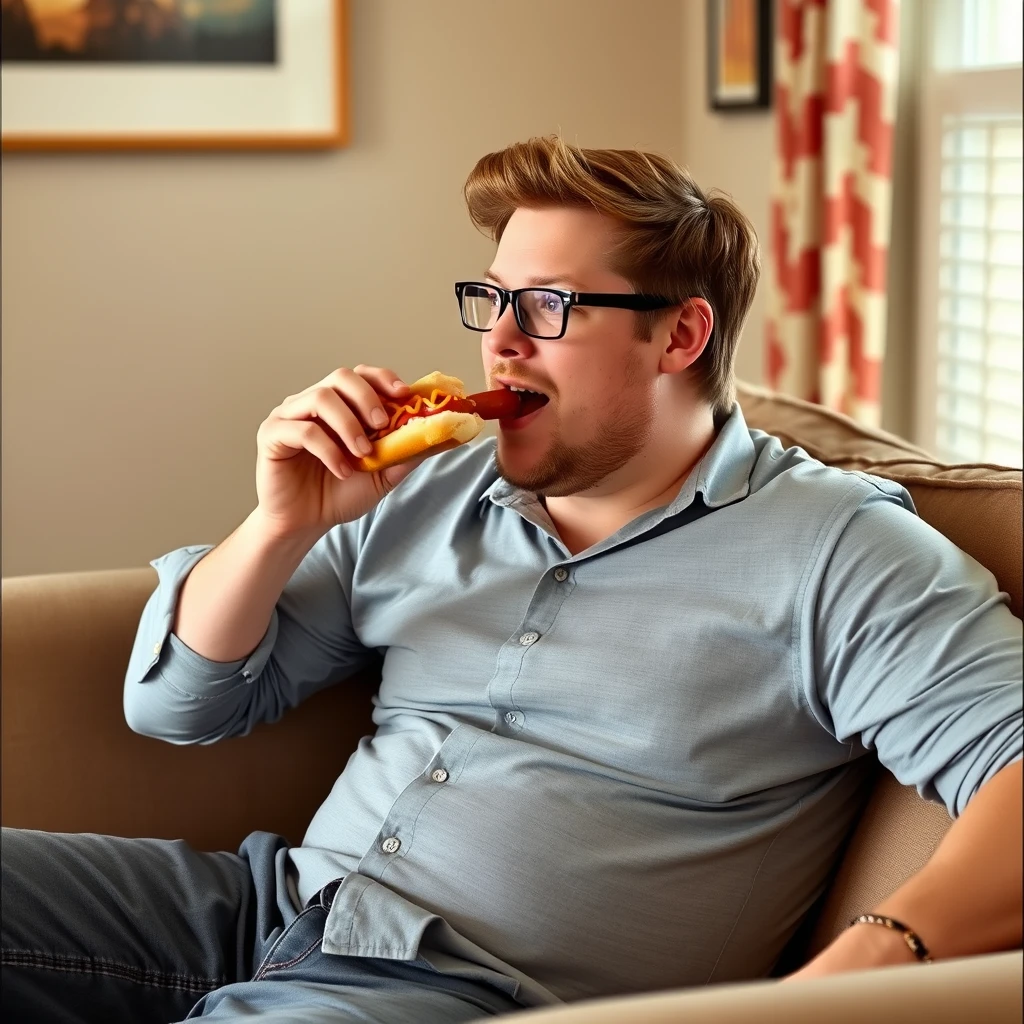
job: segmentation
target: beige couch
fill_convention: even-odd
[[[124,723],[121,704],[123,675],[141,608],[156,582],[152,569],[142,569],[7,579],[3,581],[2,824],[48,830],[185,838],[200,848],[233,849],[254,828],[276,831],[297,842],[359,739],[370,730],[371,678],[321,692],[278,724],[257,728],[250,736],[209,747],[176,747],[134,735]],[[757,983],[586,1004],[534,1014],[554,1024],[621,1021],[668,1022],[906,1020],[1020,1022],[1022,957],[1020,951],[927,966],[915,965],[797,984]],[[1014,615],[1022,616],[1022,473],[990,466],[947,466],[891,436],[859,428],[850,421],[805,403],[744,386],[739,396],[750,424],[775,434],[828,463],[897,479],[911,490],[921,516],[990,569],[1009,596]],[[788,948],[782,966],[794,967],[828,942],[854,914],[868,910],[924,863],[949,826],[948,814],[879,770],[874,792],[824,900]],[[273,759],[272,774],[259,769]]]

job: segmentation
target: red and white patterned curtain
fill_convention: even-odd
[[[767,332],[766,375],[770,387],[837,409],[868,425],[878,425],[881,417],[881,379],[886,327],[886,271],[890,232],[892,148],[897,93],[899,0],[780,0],[775,43],[775,112],[777,139],[771,198],[771,270]]]

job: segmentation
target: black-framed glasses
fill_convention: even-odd
[[[666,308],[679,303],[665,298],[631,293],[583,293],[548,287],[535,287],[509,290],[484,282],[457,282],[455,288],[464,327],[481,332],[491,331],[508,306],[512,306],[517,325],[524,334],[534,338],[547,340],[560,338],[565,334],[570,309],[575,305],[619,308],[642,311]]]

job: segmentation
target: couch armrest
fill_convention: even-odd
[[[892,1021],[927,1021],[931,1024],[961,1024],[965,1021],[983,1021],[987,1024],[1019,1024],[1022,1018],[1022,955],[1020,951],[951,960],[929,965],[911,964],[797,982],[754,982],[604,1000],[592,1000],[560,1007],[497,1017],[522,1024],[703,1024],[862,1024],[867,1020]]]
[[[61,831],[181,838],[202,849],[235,849],[247,833],[259,829],[280,833],[296,844],[362,735],[369,732],[373,679],[353,679],[316,695],[272,726],[258,726],[249,736],[204,747],[182,747],[139,736],[126,726],[122,706],[124,675],[142,607],[157,583],[155,571],[141,569],[8,578],[2,583],[2,819],[5,826]]]

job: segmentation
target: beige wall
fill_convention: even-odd
[[[736,177],[742,123],[767,133],[767,118],[718,123],[704,115],[703,32],[689,24],[703,18],[704,0],[432,0],[351,0],[352,143],[347,149],[319,154],[15,155],[3,159],[3,480],[3,574],[139,565],[178,544],[220,540],[253,506],[254,435],[259,422],[280,399],[343,364],[374,360],[414,376],[439,366],[480,383],[477,343],[459,325],[451,282],[484,269],[491,249],[466,221],[460,187],[476,157],[517,139],[555,130],[584,145],[641,146],[686,159],[700,180],[727,186],[763,220],[761,182]]]
[[[706,0],[682,0],[682,76],[683,116],[682,161],[700,184],[719,188],[730,194],[751,220],[761,242],[762,252],[762,272],[761,281],[737,352],[736,369],[741,379],[758,384],[762,382],[765,301],[770,271],[768,249],[768,220],[773,144],[773,120],[770,110],[721,113],[711,111],[707,104],[706,23]]]

